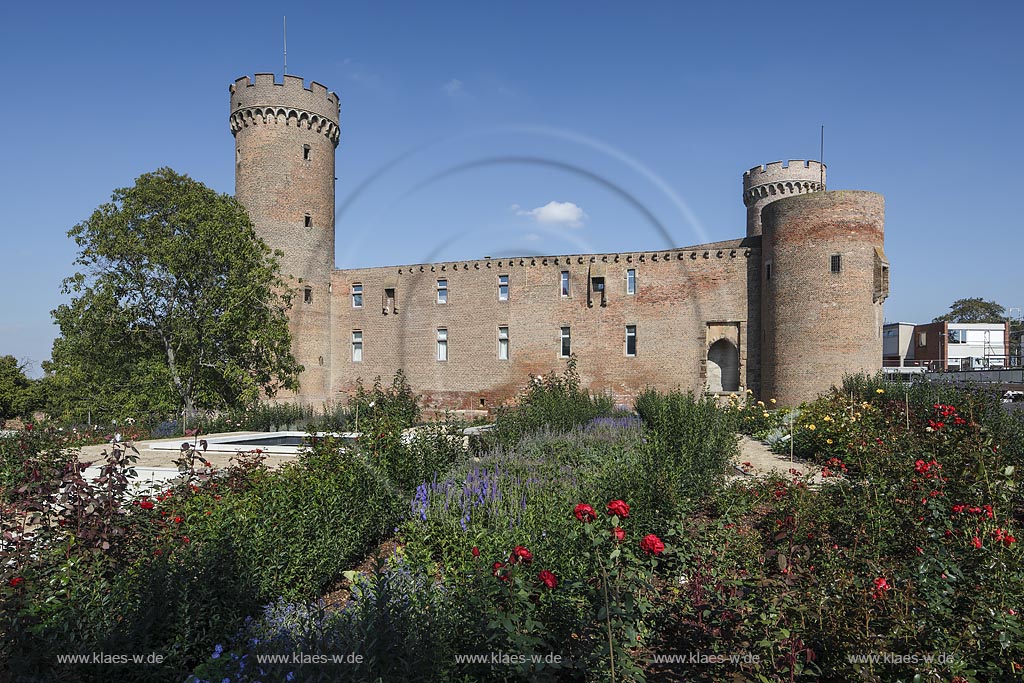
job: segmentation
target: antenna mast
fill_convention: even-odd
[[[824,126],[822,123],[821,128],[820,144],[819,159],[819,184],[823,186],[824,160],[823,154],[824,134]]]
[[[287,28],[286,15],[283,18],[283,29],[284,51],[284,69],[283,71],[284,75],[287,75]]]

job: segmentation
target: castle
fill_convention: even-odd
[[[294,355],[303,366],[297,400],[314,404],[338,400],[353,390],[358,379],[389,378],[399,367],[430,408],[486,409],[510,400],[535,376],[563,369],[568,356],[575,356],[581,381],[593,391],[609,393],[623,403],[648,387],[729,393],[746,390],[790,406],[814,397],[849,373],[879,371],[882,359],[882,304],[888,293],[888,263],[883,248],[884,202],[882,195],[860,191],[825,191],[825,166],[816,161],[774,162],[743,173],[743,201],[747,208],[746,237],[695,246],[624,253],[487,258],[451,262],[340,270],[335,268],[335,151],[340,139],[338,96],[320,84],[287,74],[279,84],[271,73],[237,79],[230,87],[230,126],[236,142],[236,194],[263,240],[283,253],[281,268],[295,292],[290,316]]]

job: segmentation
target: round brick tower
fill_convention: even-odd
[[[883,251],[884,219],[884,198],[879,194],[860,191],[816,192],[772,202],[763,211],[761,292],[762,308],[762,396],[776,398],[782,405],[795,405],[813,398],[841,381],[844,374],[880,371],[882,354],[882,303],[888,293],[888,264]]]
[[[743,174],[743,198],[747,211],[747,237],[762,235],[762,210],[767,204],[786,197],[825,190],[826,168],[820,161],[790,160],[786,166],[780,161],[753,167]]]
[[[291,327],[294,355],[305,368],[300,377],[299,400],[308,403],[324,402],[329,396],[331,345],[330,283],[334,264],[335,150],[340,138],[338,96],[316,81],[306,88],[302,78],[285,74],[282,83],[275,83],[274,74],[259,73],[252,82],[247,76],[237,79],[230,87],[230,124],[236,147],[236,197],[249,213],[258,235],[273,249],[284,253],[280,258],[282,272],[292,290]]]

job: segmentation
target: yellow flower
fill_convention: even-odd
[[[747,394],[751,394],[753,393],[751,389],[748,388],[746,391]]]
[[[771,398],[770,401],[771,404],[775,404],[776,403],[776,399],[775,398]]]
[[[856,412],[855,415],[856,418],[859,418],[863,415],[859,412]]]
[[[817,427],[813,424],[809,424],[807,428],[812,431],[814,431],[816,428]]]
[[[763,407],[765,406],[764,402],[759,400],[757,403],[758,406]]]
[[[879,389],[876,389],[876,394],[884,394],[885,392],[885,390],[881,388],[877,388]]]
[[[834,442],[833,441],[832,439],[826,439],[826,443],[830,445]]]
[[[823,417],[823,421],[825,422],[829,422],[832,421],[832,417],[829,415],[827,415]]]
[[[769,417],[769,413],[768,411],[764,411],[762,416],[766,418]]]

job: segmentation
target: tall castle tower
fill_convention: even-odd
[[[306,88],[301,77],[285,75],[282,83],[276,83],[273,74],[257,73],[254,82],[243,76],[230,85],[230,125],[236,145],[236,197],[250,214],[257,234],[273,249],[284,252],[279,262],[293,295],[290,316],[294,355],[305,368],[300,377],[300,395],[304,402],[317,403],[328,400],[331,358],[331,276],[334,266],[335,151],[340,139],[338,96],[316,81]]]

